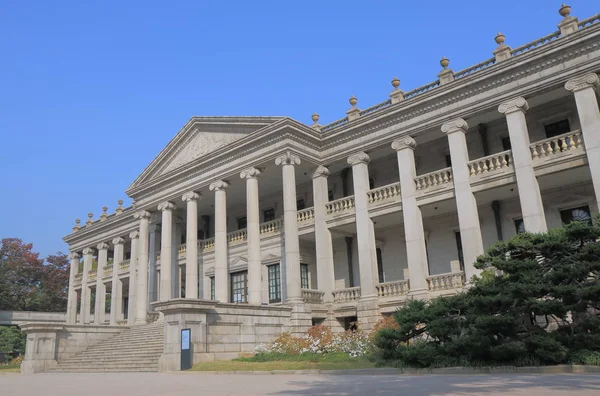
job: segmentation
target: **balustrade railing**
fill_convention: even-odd
[[[452,182],[452,170],[449,166],[448,168],[446,168],[418,176],[414,179],[417,190],[422,190],[440,185],[446,184]]]
[[[280,231],[283,225],[283,220],[281,219],[277,219],[268,222],[262,223],[259,225],[260,235],[265,234],[281,232]]]
[[[238,230],[228,233],[227,235],[227,239],[229,243],[234,243],[243,241],[247,239],[247,229],[240,229],[242,230]]]
[[[511,50],[511,55],[516,56],[524,53],[553,41],[561,37],[561,31],[556,31],[536,40]]]
[[[409,290],[409,280],[400,280],[396,281],[381,283],[376,285],[377,295],[381,298],[402,296],[407,294]]]
[[[368,197],[368,201],[371,203],[384,201],[390,198],[392,198],[400,195],[400,186],[399,182],[391,184],[385,186],[374,189],[367,192]]]
[[[111,264],[108,264],[104,267],[103,272],[104,276],[107,276],[112,275],[113,271],[113,263],[109,263]]]
[[[207,239],[198,241],[198,246],[199,250],[207,250],[214,249],[215,245],[215,239],[213,238],[215,237]]]
[[[307,289],[303,289],[301,290],[302,294],[302,300],[305,302],[310,303],[314,303],[319,304],[323,302],[323,298],[325,293],[317,290]]]
[[[185,258],[186,254],[187,248],[186,244],[180,244],[177,248],[178,254],[178,258]]]
[[[326,210],[327,214],[335,214],[343,212],[349,209],[354,208],[354,196],[345,197],[334,201],[326,203]]]
[[[427,279],[429,291],[440,291],[457,289],[461,289],[464,284],[464,272],[455,272],[453,273],[448,273],[430,276]]]
[[[297,214],[297,220],[298,222],[302,222],[310,220],[314,218],[314,209],[315,208],[311,207],[298,211]]]
[[[93,269],[88,271],[88,281],[93,280],[97,278],[97,270],[95,269]]]
[[[387,107],[391,106],[391,99],[386,101],[378,104],[368,108],[359,112],[359,115],[362,116],[370,114]]]
[[[332,292],[334,300],[336,303],[356,301],[360,298],[360,287],[353,287],[349,288],[335,290]]]
[[[131,262],[131,260],[129,259],[125,260],[124,260],[119,263],[119,270],[125,270],[129,269]]]
[[[457,80],[463,78],[472,74],[479,71],[494,65],[495,63],[495,58],[491,58],[489,59],[484,61],[477,64],[461,70],[456,72],[454,72],[454,80]]]
[[[583,148],[583,139],[580,131],[577,130],[553,137],[535,142],[530,145],[531,153],[534,160],[554,155],[562,152],[575,150]]]
[[[512,154],[512,150],[508,150],[502,152],[477,159],[468,163],[471,177],[472,176],[484,174],[509,167],[513,164]]]
[[[578,23],[578,27],[581,29],[592,25],[600,22],[600,14],[597,14],[589,18],[583,20]]]

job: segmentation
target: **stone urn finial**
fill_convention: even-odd
[[[313,122],[313,123],[317,123],[320,117],[319,114],[317,114],[316,112],[312,114],[311,118]]]
[[[565,18],[566,18],[570,15],[571,11],[571,6],[567,5],[563,3],[561,6],[561,8],[559,10],[559,14]]]
[[[80,225],[81,221],[78,217],[75,221],[76,225]]]
[[[88,213],[88,218],[91,219],[93,218],[93,213],[91,212]]]
[[[496,36],[495,37],[495,42],[500,46],[502,46],[504,44],[505,40],[505,35],[499,32],[498,32]]]
[[[447,57],[442,57],[441,61],[440,59],[440,65],[444,68],[442,69],[447,69],[447,68],[449,65],[449,59],[445,58]]]
[[[106,215],[108,208],[107,206],[103,206],[102,209],[103,213],[105,213]]]
[[[392,81],[391,82],[391,83],[394,88],[394,89],[398,89],[398,88],[400,85],[400,80],[396,77],[394,77]]]
[[[119,200],[118,201],[118,205],[121,206],[123,206],[121,205],[125,202],[121,199]]]
[[[358,101],[356,97],[353,94],[349,100],[349,104],[350,103],[352,107],[355,107]]]
[[[90,225],[94,223],[93,218],[92,220],[93,216],[93,214],[94,213],[90,212],[88,214],[88,220],[86,221],[86,225]]]

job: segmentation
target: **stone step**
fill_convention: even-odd
[[[157,353],[152,354],[141,355],[113,356],[104,355],[92,356],[82,356],[70,358],[68,362],[83,362],[106,361],[131,361],[135,362],[156,359]]]

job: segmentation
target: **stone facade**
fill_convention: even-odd
[[[600,66],[600,21],[598,15],[582,21],[565,14],[557,32],[512,50],[499,33],[493,58],[455,73],[444,57],[438,81],[404,93],[395,77],[390,100],[361,111],[354,96],[346,118],[322,126],[316,113],[310,127],[286,117],[193,117],[126,191],[135,204],[124,209],[121,201],[114,214],[106,213],[82,226],[79,220],[65,240],[71,248],[72,267],[67,318],[69,323],[98,326],[146,323],[153,311],[161,311],[165,319],[165,350],[160,366],[166,370],[179,368],[179,332],[186,327],[193,329],[194,361],[230,358],[248,352],[284,331],[301,332],[314,323],[326,323],[339,332],[355,323],[365,330],[411,298],[425,299],[462,290],[478,272],[472,263],[490,244],[523,231],[541,232],[572,220],[585,220],[598,211],[600,188],[598,85]],[[102,309],[106,293],[111,293],[111,312]]]

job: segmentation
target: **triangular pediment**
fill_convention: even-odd
[[[181,168],[194,161],[207,156],[216,151],[230,145],[236,141],[256,131],[281,120],[283,117],[193,117],[167,145],[134,182],[129,188],[137,186]]]

